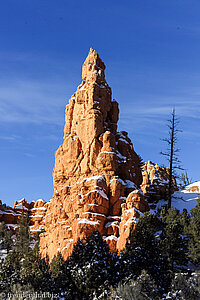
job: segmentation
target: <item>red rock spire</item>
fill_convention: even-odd
[[[57,150],[55,156],[55,165],[53,173],[54,185],[54,194],[52,200],[48,206],[46,218],[46,233],[42,234],[41,239],[41,250],[42,256],[51,258],[60,250],[65,258],[71,253],[74,244],[79,238],[83,238],[97,228],[111,246],[112,250],[116,249],[119,236],[119,230],[121,215],[121,206],[126,200],[125,196],[141,183],[142,179],[141,172],[139,166],[139,159],[126,132],[117,133],[117,126],[119,110],[117,102],[112,100],[112,96],[111,89],[108,85],[105,79],[105,65],[95,50],[91,49],[83,65],[82,72],[82,82],[70,99],[66,109],[64,135],[64,142]]]
[[[98,54],[94,49],[90,48],[89,54],[88,55],[83,65],[82,70],[82,80],[84,81],[88,80],[92,82],[96,82],[98,83],[105,82],[105,65],[101,59],[100,58]]]

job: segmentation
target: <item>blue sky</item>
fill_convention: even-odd
[[[177,0],[89,1],[45,0],[1,0],[0,19],[0,169],[0,199],[11,206],[14,201],[24,197],[29,201],[43,198],[48,201],[53,194],[52,173],[54,162],[54,153],[63,140],[64,112],[65,106],[81,80],[81,66],[87,55],[90,47],[95,48],[107,66],[106,73],[107,81],[112,88],[114,98],[119,102],[120,108],[119,130],[127,130],[136,150],[146,161],[151,160],[160,164],[166,163],[159,153],[165,146],[160,139],[167,136],[166,121],[169,117],[172,108],[175,104],[177,114],[180,118],[180,128],[184,131],[179,134],[180,158],[190,177],[194,180],[200,180],[200,160],[199,156],[200,134],[200,0]]]

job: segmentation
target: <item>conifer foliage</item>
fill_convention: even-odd
[[[0,293],[19,292],[23,291],[30,292],[45,292],[52,293],[63,299],[71,300],[112,299],[199,299],[199,285],[200,275],[194,270],[199,268],[200,256],[200,242],[199,238],[200,218],[200,199],[195,207],[191,211],[191,216],[186,211],[180,212],[174,209],[162,209],[159,214],[146,213],[140,217],[135,229],[131,232],[124,251],[120,253],[110,253],[108,245],[102,238],[99,232],[95,231],[84,240],[79,240],[75,246],[71,256],[65,262],[60,252],[49,264],[39,256],[39,239],[32,248],[31,246],[27,219],[25,213],[21,218],[16,239],[12,239],[12,245],[6,257],[0,261]],[[192,266],[193,275],[188,273],[188,261]],[[3,223],[0,228],[6,228]],[[1,237],[5,238],[0,230]]]
[[[53,281],[53,291],[58,294],[64,296],[65,299],[79,299],[79,292],[74,283],[71,277],[70,267],[69,264],[69,260],[65,261],[64,261],[63,257],[60,252],[58,255],[54,257],[52,261],[50,266],[51,272],[51,277]]]
[[[18,229],[16,239],[16,248],[19,253],[24,254],[24,255],[28,253],[29,247],[29,221],[28,214],[23,211],[20,217],[20,219],[18,225]]]
[[[191,210],[191,219],[189,227],[189,233],[191,238],[189,242],[189,256],[196,264],[200,264],[200,197],[197,202],[197,205],[192,209]]]
[[[162,250],[163,255],[167,258],[171,272],[175,269],[179,270],[179,266],[186,266],[188,261],[188,240],[187,235],[184,235],[184,231],[185,229],[184,224],[186,223],[187,215],[186,213],[180,214],[179,210],[173,209],[168,209],[168,211],[162,210],[161,213],[161,218],[163,225],[163,233],[162,238],[160,242],[160,247]]]
[[[123,284],[120,282],[116,288],[112,288],[108,297],[108,300],[114,300],[118,299],[122,300],[128,300],[132,299],[137,300],[150,299],[159,300],[158,293],[158,289],[155,283],[152,279],[147,273],[146,271],[142,271],[141,275],[136,278],[137,279],[132,279],[127,282]]]
[[[3,249],[5,249],[8,253],[12,248],[13,244],[12,237],[12,231],[9,229],[7,227],[3,221],[0,225],[0,250]]]
[[[146,270],[151,277],[156,281],[160,288],[167,289],[170,282],[168,271],[168,265],[167,261],[161,252],[159,241],[157,237],[157,232],[162,228],[162,224],[158,217],[150,213],[145,213],[143,217],[141,217],[133,232],[131,234],[126,246],[125,257],[131,258],[131,262],[129,262],[128,267],[131,268],[128,273],[134,273],[139,276],[142,270]]]
[[[69,261],[71,272],[72,280],[73,280],[83,299],[93,299],[93,297],[101,294],[103,290],[109,289],[112,282],[112,277],[110,265],[111,258],[111,254],[109,252],[109,247],[107,243],[103,240],[99,232],[96,230],[88,237],[87,237],[85,242],[80,240],[77,243],[71,256]]]

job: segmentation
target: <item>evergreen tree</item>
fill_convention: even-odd
[[[33,288],[31,284],[32,283],[26,284],[28,285],[23,285],[19,283],[17,283],[11,286],[11,290],[9,292],[13,294],[18,294],[18,298],[19,299],[30,299],[30,294],[31,296],[31,300],[37,300],[38,298],[36,294],[34,293],[36,292]],[[19,296],[21,294],[23,294],[23,298]],[[17,299],[17,298],[14,298],[14,295],[12,299]],[[6,300],[7,296],[5,299]],[[10,299],[9,297],[8,299]],[[47,299],[46,297],[45,299]],[[4,300],[3,298],[2,300]]]
[[[16,237],[16,249],[19,253],[24,254],[24,255],[28,253],[30,245],[29,234],[29,221],[28,214],[23,211],[20,217],[18,224],[18,231]]]
[[[168,289],[167,288],[170,282],[170,279],[168,271],[168,265],[166,260],[161,254],[159,246],[159,241],[156,237],[156,233],[161,229],[161,223],[158,217],[150,213],[145,213],[143,217],[140,217],[139,221],[135,228],[132,232],[126,245],[125,252],[125,259],[128,258],[129,263],[126,265],[129,269],[129,273],[140,275],[142,270],[146,270],[150,276],[154,279],[160,288]]]
[[[191,217],[188,212],[187,209],[183,209],[183,211],[179,213],[180,223],[181,225],[183,230],[183,234],[187,236],[188,239],[189,237],[189,229],[190,225]]]
[[[184,212],[181,215],[177,209],[172,209],[172,208],[167,210],[167,212],[161,211],[161,219],[163,223],[163,233],[160,244],[161,246],[163,255],[167,258],[170,268],[172,271],[176,268],[184,268],[188,261],[187,257],[188,251],[188,239],[186,235],[184,235],[184,230],[186,230],[187,219],[188,215]]]
[[[111,282],[110,282],[113,287],[117,286],[117,284],[121,281],[123,281],[131,274],[128,272],[129,268],[127,268],[127,264],[129,264],[128,257],[124,255],[124,252],[118,253],[115,252],[111,254],[110,266],[112,274],[113,274],[111,278]]]
[[[178,273],[180,274],[176,274],[171,284],[170,290],[167,295],[165,299],[180,300],[184,299],[185,300],[199,300],[200,298],[200,274],[197,273],[193,273],[190,277],[189,274],[184,274]]]
[[[0,290],[2,292],[10,292],[13,285],[17,283],[21,283],[20,277],[21,263],[21,259],[22,259],[19,254],[16,250],[13,250],[9,252],[5,259],[3,259],[0,263],[0,283],[1,281]]]
[[[72,255],[69,260],[70,264],[69,264],[71,272],[72,279],[76,287],[80,294],[81,299],[92,299],[99,296],[102,292],[106,293],[109,288],[112,277],[111,273],[110,264],[111,255],[109,252],[109,247],[107,243],[103,241],[101,235],[96,229],[89,237],[87,237],[85,242],[79,240],[75,246]]]
[[[41,260],[39,252],[39,242],[37,242],[34,248],[29,247],[30,242],[29,240],[27,219],[22,215],[19,225],[19,230],[17,234],[16,246],[15,249],[11,250],[5,258],[1,261],[0,266],[0,279],[1,285],[0,292],[12,292],[14,287],[19,290],[28,289],[40,292],[49,292],[53,291],[53,281],[51,278],[51,274],[49,265],[45,261],[44,259]],[[25,236],[22,236],[24,232]]]
[[[144,271],[142,271],[142,273],[137,279],[133,280],[133,279],[126,282],[125,283],[121,282],[119,284],[115,289],[111,288],[111,290],[107,299],[110,300],[114,300],[118,299],[123,300],[141,300],[150,299],[159,300],[160,298],[160,294],[155,283],[148,274]]]
[[[190,238],[191,236],[189,243],[189,256],[196,264],[200,264],[200,198],[198,198],[196,206],[192,209],[191,210],[191,219],[189,228]]]
[[[3,221],[0,225],[0,247],[1,251],[3,249],[7,250],[7,254],[13,247],[12,232],[12,230],[8,229],[4,222]]]
[[[10,292],[11,291],[11,287],[15,284],[21,284],[21,271],[22,263],[24,259],[24,255],[28,253],[29,247],[29,242],[28,225],[27,218],[23,213],[20,218],[18,230],[16,238],[16,243],[13,247],[14,249],[9,252],[7,256],[1,261],[0,268],[0,282],[3,282],[2,283],[1,287],[3,292],[7,292],[6,291]],[[9,245],[9,249],[10,251],[10,246]]]
[[[41,259],[39,251],[39,236],[33,248],[29,247],[28,246],[28,251],[27,253],[27,248],[25,246],[25,252],[21,255],[23,255],[23,260],[22,258],[21,263],[20,282],[25,286],[31,284],[32,288],[36,291],[41,292],[52,292],[53,290],[53,281],[51,277],[51,272],[49,264],[44,260],[46,259]]]
[[[139,167],[141,171],[142,173],[143,171],[144,161],[142,157],[139,155],[138,154],[139,160]]]
[[[52,261],[50,266],[51,270],[51,276],[54,286],[54,292],[65,297],[65,299],[79,299],[79,293],[78,293],[75,285],[71,277],[70,269],[69,264],[69,260],[65,261],[62,256],[60,252],[58,255],[54,257]]]

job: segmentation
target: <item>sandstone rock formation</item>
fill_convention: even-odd
[[[55,166],[53,171],[54,187],[53,199],[48,203],[45,221],[45,232],[40,235],[40,247],[42,256],[50,260],[60,251],[65,259],[71,254],[73,247],[79,238],[83,239],[95,229],[99,230],[103,237],[108,243],[112,251],[123,248],[126,239],[119,237],[120,233],[128,233],[140,211],[148,210],[148,205],[145,200],[143,194],[138,187],[142,182],[142,175],[139,165],[139,159],[126,132],[117,132],[117,126],[119,110],[117,101],[113,100],[111,90],[105,79],[105,66],[95,50],[91,49],[82,69],[82,82],[72,96],[66,108],[64,135],[64,141],[55,154]]]
[[[40,246],[41,256],[50,261],[60,251],[65,259],[71,254],[74,245],[79,239],[83,239],[95,229],[99,230],[104,240],[109,244],[111,251],[122,250],[131,231],[135,226],[140,215],[149,210],[153,203],[165,197],[168,187],[168,178],[169,170],[151,162],[145,163],[141,171],[140,160],[134,149],[126,131],[117,132],[117,126],[119,111],[117,102],[113,100],[111,90],[105,79],[105,66],[96,51],[91,49],[83,65],[82,74],[82,82],[72,96],[66,108],[64,136],[64,141],[55,154],[55,166],[53,171],[54,189],[52,200],[46,203],[42,198],[29,204],[25,199],[15,202],[14,208],[3,206],[0,200],[0,222],[4,221],[13,230],[17,230],[17,223],[22,211],[28,212],[30,223],[30,230],[32,237],[42,230],[46,231],[40,234]]]
[[[40,231],[44,229],[44,222],[46,211],[46,202],[42,199],[38,199],[35,203],[35,201],[28,203],[25,198],[24,198],[19,201],[15,201],[14,206],[14,208],[7,206],[2,205],[2,201],[0,199],[0,222],[4,222],[8,227],[14,231],[17,230],[18,225],[17,225],[22,212],[27,213],[28,213],[30,225],[30,235],[35,236],[37,232],[42,232]]]
[[[32,236],[34,236],[38,233],[36,232],[41,232],[44,228],[45,217],[46,215],[47,205],[48,205],[45,200],[41,199],[38,199],[35,203],[34,201],[30,203],[29,214],[30,232]]]
[[[18,214],[16,213],[12,207],[3,205],[1,199],[0,202],[0,222],[3,222],[7,224],[11,224],[12,225],[10,226],[14,228],[17,223],[18,218]]]
[[[189,185],[185,187],[186,192],[200,193],[200,181],[196,182],[193,182],[195,183],[189,184]]]
[[[153,162],[149,161],[145,162],[142,168],[143,169],[142,173],[143,177],[143,181],[141,185],[141,189],[145,195],[148,202],[153,203],[151,202],[156,202],[167,197],[168,193],[169,181],[169,169],[167,168],[158,166],[158,164],[154,164]],[[172,193],[177,190],[177,186],[175,178],[173,178],[173,188]]]

